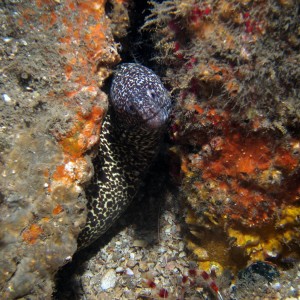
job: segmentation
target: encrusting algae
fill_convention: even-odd
[[[216,238],[215,243],[219,244],[222,239],[224,248],[238,248],[245,257],[243,262],[275,258],[287,251],[286,246],[300,239],[297,229],[299,225],[299,177],[294,175],[299,173],[299,155],[294,155],[295,140],[287,141],[284,148],[280,143],[276,148],[271,138],[268,142],[268,137],[242,134],[243,130],[239,128],[227,135],[226,130],[219,130],[218,136],[208,139],[199,152],[186,155],[182,169],[185,174],[183,184],[190,209],[186,220],[190,227],[192,234],[199,238],[202,244],[207,244],[203,240],[209,239],[211,243]],[[198,255],[200,260],[212,260],[212,251],[205,251],[211,255]],[[223,123],[222,127],[226,129],[227,125]]]
[[[13,299],[25,296],[50,299],[52,292],[54,275],[59,268],[71,259],[77,247],[77,237],[86,221],[86,206],[83,185],[90,180],[93,170],[90,157],[85,154],[93,149],[94,145],[98,144],[102,121],[107,109],[107,97],[99,88],[110,74],[112,69],[120,60],[112,33],[110,19],[106,16],[104,0],[86,1],[60,1],[39,0],[18,2],[2,7],[1,13],[5,16],[6,23],[2,26],[4,35],[12,36],[6,40],[15,42],[18,48],[13,48],[13,52],[2,60],[1,72],[15,84],[5,98],[7,111],[14,106],[13,115],[16,119],[9,117],[2,119],[7,129],[11,131],[10,138],[1,142],[1,191],[1,229],[1,256],[0,297],[4,299]],[[129,22],[125,19],[127,5],[127,1],[113,1],[116,8],[110,14],[115,23],[124,23],[122,33],[124,36]],[[14,74],[21,74],[19,79],[15,81]],[[8,80],[7,88],[11,86]],[[12,27],[7,26],[12,22]]]
[[[215,267],[219,272],[227,268],[237,271],[256,260],[271,260],[278,263],[285,257],[299,257],[300,231],[300,149],[299,80],[300,76],[298,58],[300,44],[298,15],[296,1],[175,1],[153,2],[153,9],[144,26],[145,31],[155,26],[153,37],[158,54],[156,60],[166,68],[165,79],[169,84],[176,99],[176,106],[170,134],[175,146],[171,149],[172,155],[178,156],[181,162],[182,196],[187,208],[186,222],[190,230],[187,240],[188,246],[198,259],[200,268],[207,270]]]

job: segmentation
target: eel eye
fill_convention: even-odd
[[[136,109],[134,105],[132,104],[131,104],[127,107],[127,111],[132,114],[135,113],[136,113]]]

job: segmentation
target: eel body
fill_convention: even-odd
[[[170,112],[171,102],[169,95],[157,75],[147,68],[138,64],[130,63],[121,65],[114,75],[110,92],[110,102],[109,109],[102,126],[99,153],[94,161],[94,177],[86,192],[88,200],[88,215],[86,225],[78,237],[78,248],[86,247],[107,231],[107,230],[123,212],[136,194],[143,178],[149,166],[157,154]]]

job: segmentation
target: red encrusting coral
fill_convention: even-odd
[[[74,119],[74,125],[69,132],[68,132],[61,137],[58,137],[60,144],[64,150],[64,152],[74,158],[80,157],[89,149],[99,141],[100,132],[101,126],[101,122],[103,118],[104,113],[104,109],[98,106],[94,106],[89,114],[83,116],[82,112],[77,113]]]
[[[192,227],[194,223],[207,228],[220,227],[231,237],[237,239],[236,246],[247,249],[246,253],[253,259],[265,259],[270,256],[278,256],[281,251],[280,244],[291,243],[299,239],[298,233],[290,228],[297,228],[297,216],[299,197],[300,159],[298,152],[293,150],[298,147],[300,140],[293,138],[286,138],[280,141],[274,136],[256,132],[246,131],[245,127],[231,121],[231,116],[229,112],[218,114],[213,110],[197,105],[187,108],[190,112],[184,122],[194,124],[184,131],[177,132],[176,139],[184,145],[188,141],[193,145],[200,148],[197,152],[188,154],[183,147],[181,151],[182,161],[181,170],[185,174],[184,187],[189,204],[197,216],[190,214],[187,221]],[[184,124],[179,123],[177,128],[184,128]],[[239,240],[239,236],[245,236],[245,241]],[[286,226],[279,226],[282,222]],[[255,248],[260,243],[259,249]],[[246,232],[250,237],[246,237]]]
[[[172,166],[172,176],[183,179],[182,194],[188,208],[187,221],[193,237],[188,237],[188,246],[199,259],[200,267],[206,269],[216,266],[218,270],[228,266],[235,270],[254,260],[277,259],[297,249],[300,240],[298,216],[300,212],[299,198],[300,167],[299,144],[299,102],[296,96],[299,92],[299,70],[296,66],[300,41],[297,32],[298,25],[295,2],[275,1],[200,1],[188,0],[183,4],[178,0],[170,0],[158,4],[153,2],[153,10],[144,27],[156,26],[153,37],[158,53],[157,61],[166,67],[165,78],[174,94],[176,105],[170,132],[171,140],[176,144],[171,150],[173,163],[177,154],[181,161],[181,176],[173,174],[176,168]],[[231,258],[236,251],[241,258],[241,264]],[[168,12],[160,17],[159,11]],[[286,245],[292,247],[288,252]],[[288,30],[283,24],[289,24]]]
[[[183,159],[182,170],[191,178],[191,174],[201,172],[201,179],[197,181],[192,180],[195,190],[200,190],[199,197],[203,191],[210,192],[210,198],[223,199],[224,203],[219,205],[219,213],[227,214],[228,222],[236,220],[247,226],[260,226],[273,220],[278,205],[292,201],[285,191],[288,187],[290,196],[294,194],[291,190],[299,188],[294,183],[293,177],[299,171],[299,158],[295,157],[292,152],[287,149],[268,136],[246,133],[243,128],[239,128],[230,123],[230,117],[228,113],[221,116],[210,110],[205,110],[198,105],[194,105],[196,115],[192,119],[202,125],[218,131],[218,135],[210,137],[201,132],[201,139],[197,141],[197,130],[185,133],[184,138],[188,137],[196,145],[201,145],[202,150],[195,154],[189,154],[188,159]],[[212,182],[212,188],[208,188],[208,182]],[[291,145],[298,142],[290,141]]]
[[[23,240],[29,244],[35,244],[40,235],[43,233],[43,229],[37,224],[32,224],[31,226],[22,233],[22,236]]]
[[[64,210],[62,206],[59,204],[53,209],[52,213],[55,215],[58,215],[59,214]]]

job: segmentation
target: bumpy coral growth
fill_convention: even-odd
[[[56,271],[70,259],[76,250],[78,234],[85,222],[86,214],[85,200],[83,185],[90,180],[93,170],[90,158],[85,154],[98,143],[102,120],[107,108],[107,96],[98,89],[111,72],[111,68],[120,61],[111,32],[109,19],[105,14],[105,0],[86,1],[58,1],[38,0],[12,4],[5,7],[8,21],[13,19],[15,34],[21,36],[28,49],[33,49],[32,53],[26,53],[26,62],[20,53],[15,54],[16,65],[22,66],[27,64],[32,66],[32,74],[20,76],[29,84],[27,79],[36,76],[34,84],[26,87],[28,102],[32,101],[28,92],[34,92],[43,109],[35,109],[32,123],[23,129],[21,124],[16,124],[8,143],[1,151],[1,229],[1,259],[0,294],[1,299],[13,299],[22,297],[50,299],[52,291],[53,277]],[[43,80],[48,80],[47,86],[40,87],[41,78],[35,75],[47,70]],[[11,69],[5,66],[6,79]]]
[[[127,34],[127,30],[129,26],[129,16],[128,14],[129,0],[111,0],[110,2],[112,6],[112,8],[110,12],[108,12],[108,16],[110,17],[111,21],[111,27],[113,34],[116,38],[124,38]]]
[[[299,227],[299,215],[300,209],[299,202],[300,158],[298,151],[300,139],[284,138],[284,144],[280,141],[276,143],[272,136],[249,132],[229,122],[230,115],[219,116],[208,122],[207,117],[208,111],[204,110],[202,114],[193,115],[193,121],[205,125],[202,129],[194,129],[185,134],[192,139],[194,149],[201,145],[201,149],[192,153],[183,152],[182,169],[185,175],[184,185],[190,209],[186,220],[195,236],[201,239],[210,239],[218,243],[223,240],[224,248],[230,240],[230,246],[244,249],[242,253],[252,260],[262,260],[272,257],[276,257],[283,252],[284,245],[300,240]],[[196,252],[200,260],[214,260],[207,248],[204,252]],[[209,136],[206,132],[213,131],[218,130],[216,135]],[[207,228],[202,233],[198,233],[199,227]],[[199,144],[195,138],[199,135],[202,139]],[[224,263],[225,257],[219,259]],[[192,246],[193,250],[198,251],[196,247]],[[221,237],[223,232],[227,234]]]
[[[196,255],[201,263],[201,268],[207,269],[212,265],[237,269],[253,260],[278,259],[299,250],[300,175],[299,136],[300,118],[299,111],[300,76],[298,59],[300,46],[298,8],[295,1],[193,1],[176,1],[153,2],[153,12],[144,26],[148,29],[155,25],[156,30],[153,34],[158,52],[157,59],[162,65],[171,66],[166,69],[166,78],[177,100],[171,132],[171,137],[177,145],[173,150],[181,158],[181,171],[183,175],[183,196],[187,201],[188,213],[186,219],[191,231],[188,246]]]
[[[190,102],[210,101],[215,106],[222,108],[227,106],[243,112],[242,117],[248,121],[261,120],[256,124],[261,128],[267,128],[278,129],[285,132],[287,126],[292,126],[300,121],[299,110],[299,82],[300,74],[298,64],[298,52],[300,45],[298,26],[298,8],[295,1],[284,2],[272,1],[211,1],[202,1],[190,0],[184,1],[165,1],[160,4],[153,2],[154,7],[150,16],[144,27],[157,26],[154,35],[159,53],[157,57],[158,61],[169,66],[166,79],[174,90],[180,92],[183,97]],[[265,118],[272,117],[272,121]]]

